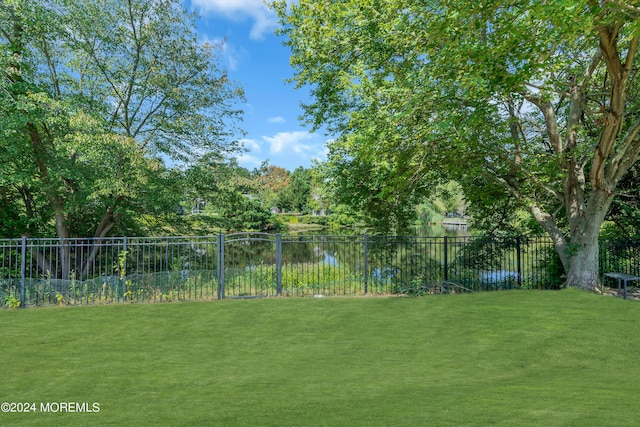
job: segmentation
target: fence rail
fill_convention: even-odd
[[[561,271],[550,240],[542,238],[491,239],[476,237],[461,237],[288,235],[257,233],[240,233],[201,237],[177,237],[82,239],[0,239],[0,307],[24,307],[48,305],[85,305],[107,303],[265,297],[277,295],[353,295],[407,293],[419,291],[454,292],[514,288],[554,288],[562,283]],[[600,249],[601,270],[638,274],[640,244],[603,242]]]

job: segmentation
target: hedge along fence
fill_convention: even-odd
[[[328,295],[353,295],[406,293],[440,284],[449,284],[465,290],[484,290],[510,288],[557,288],[563,284],[562,271],[550,241],[543,238],[492,239],[472,237],[367,236],[305,235],[294,236],[259,233],[241,233],[203,237],[112,238],[104,239],[0,239],[0,306],[5,307],[23,307],[60,304],[81,305],[130,302],[220,299],[227,297],[247,297]],[[619,243],[605,242],[601,244],[601,269],[637,274],[640,244],[631,242]]]

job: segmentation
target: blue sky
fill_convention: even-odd
[[[218,42],[226,39],[221,59],[222,65],[228,71],[229,77],[244,88],[247,102],[241,106],[244,111],[244,119],[240,126],[248,133],[242,140],[247,151],[237,156],[240,165],[251,170],[266,160],[271,164],[293,170],[298,166],[310,167],[313,159],[323,160],[326,156],[326,141],[330,138],[322,132],[310,133],[308,129],[303,127],[298,119],[302,111],[300,104],[309,100],[309,91],[305,89],[294,89],[294,85],[284,81],[293,76],[293,70],[289,64],[289,48],[282,45],[283,38],[274,34],[277,23],[276,14],[267,8],[261,0],[184,0],[185,7],[190,10],[197,10],[201,16],[196,25],[203,41]]]

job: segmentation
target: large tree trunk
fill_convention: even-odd
[[[96,240],[97,239],[105,238],[115,225],[115,221],[112,208],[108,207],[99,225],[96,230],[89,254],[83,262],[82,270],[80,276],[83,279],[87,278],[91,272],[91,268],[94,264],[95,258],[100,248],[101,242]]]
[[[60,239],[58,250],[59,255],[58,260],[58,264],[60,268],[60,278],[66,280],[70,279],[71,273],[71,252],[67,242],[64,241],[70,238],[71,234],[66,218],[64,210],[65,203],[63,198],[51,178],[48,165],[46,160],[49,156],[48,150],[44,139],[41,132],[36,125],[28,122],[26,126],[31,141],[35,160],[43,181],[46,187],[46,191],[54,211],[55,224],[58,238]],[[49,274],[56,274],[54,271]]]
[[[594,240],[584,244],[576,252],[569,256],[568,260],[569,264],[567,274],[566,286],[574,287],[591,290],[595,290],[599,280],[599,247],[597,237]]]
[[[570,221],[571,227],[570,243],[566,246],[567,260],[564,266],[567,273],[566,285],[568,286],[591,290],[596,290],[599,280],[599,246],[598,241],[601,227],[613,198],[613,193],[603,189],[596,189],[590,195],[584,213],[579,221]]]

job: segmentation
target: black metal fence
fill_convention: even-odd
[[[0,307],[24,307],[48,305],[82,305],[130,302],[219,299],[234,297],[359,295],[428,292],[461,292],[510,288],[553,288],[562,285],[561,269],[550,240],[541,238],[490,239],[475,237],[460,237],[281,235],[258,233],[242,233],[204,237],[110,238],[104,239],[0,239]],[[601,269],[638,274],[640,244],[601,243]]]

